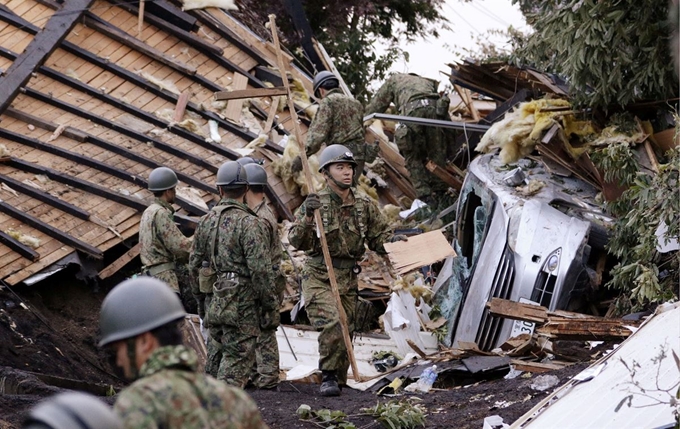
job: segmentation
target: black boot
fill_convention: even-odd
[[[320,392],[321,396],[329,397],[332,396],[339,396],[341,392],[337,382],[337,378],[334,371],[328,371],[324,370],[322,373],[322,382],[320,388]]]

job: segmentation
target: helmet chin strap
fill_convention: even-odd
[[[138,377],[138,373],[136,365],[136,345],[135,338],[133,337],[126,340],[127,346],[127,351],[131,376],[131,380],[136,380]]]

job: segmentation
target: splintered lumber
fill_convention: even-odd
[[[497,298],[493,298],[487,304],[490,314],[501,317],[536,323],[545,323],[548,319],[548,313],[547,308],[538,305],[518,302]]]
[[[400,241],[393,243],[385,243],[384,247],[394,268],[400,275],[416,269],[442,260],[450,256],[455,256],[456,254],[454,250],[444,236],[441,230],[434,230],[429,232],[415,236],[409,237],[407,241]]]
[[[578,313],[563,311],[556,311],[552,312],[541,306],[515,302],[494,297],[487,305],[490,313],[495,316],[531,322],[544,325],[535,330],[540,334],[550,338],[582,340],[593,340],[618,339],[627,337],[633,332],[625,326],[638,324],[635,322],[618,319],[610,319]]]
[[[214,93],[215,100],[221,101],[263,97],[270,97],[286,95],[286,88],[282,87],[275,87],[273,88],[261,88],[247,89],[228,91],[221,91]]]
[[[552,338],[557,338],[567,340],[601,340],[626,338],[633,332],[624,325],[631,325],[630,321],[623,321],[619,319],[606,319],[598,317],[593,317],[589,319],[575,319],[555,317],[551,317],[549,321],[543,326],[536,330],[537,333]]]
[[[238,122],[241,116],[241,111],[243,104],[243,99],[233,99],[228,102],[226,111],[225,112],[225,116],[229,119],[235,122]],[[240,73],[234,73],[233,78],[232,86],[236,92],[236,90],[246,90],[248,83],[248,78]]]
[[[133,259],[139,255],[141,247],[141,243],[139,243],[131,248],[120,257],[108,266],[99,272],[99,278],[103,280],[109,277],[117,272],[128,263]]]
[[[448,184],[450,186],[458,191],[460,191],[462,187],[462,182],[457,178],[451,174],[445,169],[440,166],[434,162],[429,159],[426,165],[426,169],[432,173],[441,180]]]

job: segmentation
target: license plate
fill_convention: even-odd
[[[522,334],[527,334],[532,335],[534,331],[535,327],[535,323],[526,321],[516,320],[513,323],[511,332],[510,337],[511,338],[518,336]],[[538,303],[532,301],[525,298],[520,298],[519,303],[525,303],[538,305]]]

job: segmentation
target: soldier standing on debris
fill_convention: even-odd
[[[406,240],[402,235],[393,236],[385,218],[374,203],[365,195],[351,188],[356,166],[352,153],[343,145],[331,145],[324,149],[319,157],[320,171],[325,177],[327,186],[318,194],[310,194],[298,210],[289,234],[290,243],[298,249],[306,251],[309,257],[303,271],[302,288],[306,311],[312,325],[321,332],[318,339],[320,360],[319,365],[323,377],[320,392],[322,396],[336,396],[340,394],[339,384],[345,384],[349,362],[340,324],[336,301],[332,293],[329,279],[314,221],[314,210],[320,209],[332,262],[343,307],[347,315],[350,334],[353,330],[358,293],[357,274],[361,271],[358,263],[364,255],[366,244],[372,250],[385,254],[383,245],[387,241]]]
[[[213,209],[201,219],[196,230],[189,266],[193,278],[199,280],[192,283],[192,291],[196,298],[209,333],[207,372],[212,374],[232,385],[244,388],[250,377],[252,368],[256,365],[256,343],[261,329],[271,329],[279,324],[278,299],[275,295],[269,240],[265,224],[245,205],[245,196],[248,187],[247,174],[243,166],[234,161],[228,161],[219,168],[216,181],[221,199]]]
[[[399,151],[403,156],[418,198],[434,208],[448,188],[446,184],[427,171],[425,165],[428,159],[442,167],[446,165],[447,147],[447,133],[443,128],[400,123],[395,132],[395,138]],[[449,101],[448,97],[439,95],[437,91],[439,82],[413,74],[396,73],[390,76],[380,88],[374,96],[366,109],[366,115],[385,112],[392,102],[400,115],[431,119],[441,119],[450,120],[448,113]]]
[[[184,322],[185,313],[179,300],[162,281],[148,277],[140,277],[123,282],[111,290],[103,302],[100,317],[101,340],[99,346],[108,348],[111,353],[112,364],[128,379],[137,380],[119,394],[113,409],[122,420],[125,428],[226,428],[266,428],[255,403],[241,389],[235,388],[197,371],[198,358],[195,352],[182,344],[180,324]]]
[[[280,269],[280,265],[282,253],[282,245],[279,235],[277,218],[269,207],[265,198],[264,189],[267,185],[267,174],[264,168],[253,161],[244,166],[248,179],[249,186],[246,195],[247,204],[266,224],[270,246],[270,252],[277,304],[275,311],[279,313],[286,282],[283,274]],[[259,388],[271,389],[277,387],[279,380],[279,355],[276,335],[277,323],[266,328],[262,327],[257,340],[256,353],[256,369],[252,384]],[[264,319],[279,320],[278,316],[260,316]]]
[[[366,143],[363,125],[363,107],[360,102],[351,97],[344,95],[339,86],[339,80],[333,73],[326,71],[321,71],[314,76],[313,87],[315,96],[321,100],[318,110],[308,130],[305,149],[307,156],[314,154],[320,150],[322,144],[330,145],[337,144],[346,146],[354,155],[357,166],[357,171],[353,184],[357,185],[359,176],[363,173],[364,164],[374,161],[378,151],[377,146]],[[293,160],[292,171],[297,172],[302,170],[302,159],[298,157]]]
[[[139,228],[140,256],[143,265],[142,273],[160,279],[169,285],[177,294],[181,295],[177,276],[175,272],[176,264],[181,263],[185,264],[188,260],[192,242],[191,238],[184,236],[173,221],[173,215],[175,211],[172,205],[175,201],[176,189],[178,179],[174,171],[166,167],[158,167],[151,172],[148,182],[148,189],[155,195],[155,200],[143,213]]]

